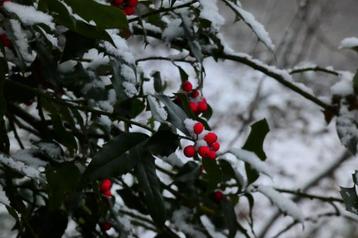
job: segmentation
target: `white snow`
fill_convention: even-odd
[[[101,52],[98,52],[98,49],[93,48],[88,51],[83,55],[83,59],[90,61],[88,62],[82,62],[83,67],[88,69],[92,69],[94,70],[99,67],[99,66],[108,64],[110,61],[109,57]]]
[[[200,13],[200,17],[207,20],[211,21],[213,28],[218,31],[225,23],[225,19],[220,15],[219,10],[217,6],[217,0],[200,0],[200,3],[202,8]]]
[[[351,72],[341,71],[339,73],[339,81],[331,87],[331,91],[332,95],[338,95],[343,96],[352,95],[354,94],[353,85],[352,78],[353,80],[353,75]]]
[[[302,222],[303,222],[304,218],[304,216],[301,209],[291,200],[284,196],[273,188],[274,187],[268,186],[258,186],[257,190],[261,193],[268,197],[272,202],[274,204],[283,212],[292,217],[296,220]]]
[[[118,35],[118,31],[114,30],[107,30],[107,32],[111,37],[115,45],[115,47],[110,43],[106,41],[102,42],[100,46],[104,47],[107,53],[108,54],[115,57],[123,59],[123,60],[129,64],[133,64],[135,63],[135,59],[133,55],[131,50],[128,48],[127,41]]]
[[[204,238],[207,236],[201,232],[189,221],[186,221],[192,216],[191,213],[190,209],[189,209],[185,207],[181,207],[173,212],[172,220],[174,224],[178,229],[178,230],[190,235],[190,237],[199,238]]]
[[[232,157],[228,156],[222,156],[220,159],[227,161],[231,166],[235,173],[235,175],[238,181],[242,187],[246,187],[247,186],[247,182],[243,175],[242,176],[243,166],[239,163],[242,162]]]
[[[150,95],[149,94],[147,98],[152,114],[153,118],[157,121],[162,122],[166,121],[167,117],[168,117],[168,113],[166,112],[164,108],[158,101],[154,96]]]
[[[10,202],[5,193],[3,190],[3,188],[0,184],[0,203],[4,205],[9,206],[10,204]]]
[[[26,33],[25,32],[22,28],[20,22],[12,19],[9,21],[15,38],[15,43],[21,55],[26,62],[27,63],[29,64],[34,61],[36,57],[36,53],[30,49]]]
[[[175,152],[173,153],[166,157],[167,156],[160,157],[161,159],[174,167],[179,167],[179,168],[183,166],[184,164],[184,162],[177,156]]]
[[[45,24],[51,28],[51,29],[55,29],[55,25],[53,22],[53,17],[36,9],[32,6],[27,6],[19,4],[16,3],[11,1],[6,1],[3,5],[6,11],[16,14],[24,25],[28,25],[41,24],[39,23]]]
[[[273,51],[275,47],[270,37],[268,32],[267,32],[262,24],[256,20],[254,16],[249,12],[245,10],[240,6],[233,3],[229,1],[225,1],[225,3],[231,7],[251,29],[256,35],[260,41],[262,41],[269,49]]]
[[[134,68],[132,68],[125,64],[122,64],[121,67],[121,74],[124,78],[127,81],[132,83],[136,83],[137,80],[136,79],[135,73],[133,69]]]
[[[30,149],[25,149],[23,150],[19,150],[12,154],[12,157],[14,160],[23,162],[23,163],[35,168],[44,167],[47,165],[47,162],[33,156],[32,154],[34,151]]]
[[[356,151],[358,151],[358,130],[357,125],[358,111],[356,110],[349,111],[349,110],[346,105],[342,103],[340,107],[339,115],[337,116],[336,123],[337,132],[343,145]]]
[[[23,162],[14,160],[12,157],[5,156],[4,154],[0,154],[0,163],[8,167],[13,169],[18,172],[28,177],[35,179],[42,180],[41,175],[39,170],[30,166],[29,166],[24,163]]]
[[[75,71],[75,67],[78,63],[77,61],[73,60],[68,60],[58,65],[58,71],[62,73],[70,73]]]
[[[356,37],[350,37],[343,39],[340,44],[338,48],[340,49],[349,48],[353,48],[358,47],[358,38]]]
[[[132,82],[124,81],[122,84],[124,88],[124,90],[127,96],[132,97],[134,97],[138,92],[136,86]]]
[[[216,231],[215,227],[207,216],[201,216],[200,219],[201,222],[206,229],[210,235],[211,237],[220,238],[226,238],[227,236],[217,231]]]
[[[249,164],[256,170],[261,173],[268,175],[270,177],[271,177],[272,169],[264,162],[258,158],[256,154],[252,152],[246,150],[234,148],[231,148],[229,152],[236,156],[238,159],[243,161]]]
[[[184,29],[181,27],[182,21],[181,19],[174,19],[168,23],[162,34],[162,36],[163,40],[167,43],[169,43],[174,39],[180,37],[182,37],[184,34]]]

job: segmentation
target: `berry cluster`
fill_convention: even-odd
[[[99,191],[106,197],[108,197],[108,198],[112,196],[111,189],[112,185],[112,181],[109,179],[107,178],[102,180],[99,187]]]
[[[126,15],[133,15],[135,12],[138,2],[138,0],[113,0],[112,3],[113,6],[121,8]]]
[[[189,108],[193,113],[198,115],[198,114],[206,112],[208,109],[208,105],[206,100],[203,96],[202,98],[200,91],[197,89],[193,89],[193,88],[192,84],[188,81],[186,81],[182,83],[182,90],[187,94],[189,101]]]
[[[184,148],[184,155],[187,157],[193,157],[197,154],[201,156],[201,158],[207,158],[213,160],[215,160],[217,156],[216,153],[220,148],[220,144],[217,141],[217,135],[213,132],[205,130],[204,125],[200,122],[195,121],[187,118],[184,122],[186,129],[191,133],[195,140],[195,145],[189,145]]]

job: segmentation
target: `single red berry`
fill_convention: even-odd
[[[198,122],[194,124],[193,129],[195,134],[200,134],[204,129],[204,125],[202,123]]]
[[[209,151],[210,151],[208,146],[200,146],[198,150],[199,155],[203,158],[207,158],[208,156]]]
[[[128,0],[128,6],[135,7],[137,6],[138,2],[138,0]]]
[[[224,194],[220,191],[215,191],[214,194],[214,198],[215,202],[219,203],[220,202],[223,200],[224,196]]]
[[[191,92],[193,87],[191,83],[189,81],[185,81],[184,83],[183,81],[182,88],[185,92]]]
[[[11,46],[11,42],[8,37],[5,33],[1,33],[3,34],[0,34],[0,43],[5,47],[6,47],[10,48]]]
[[[211,149],[214,151],[218,151],[220,148],[220,144],[217,142],[215,142],[211,144]]]
[[[199,90],[193,90],[191,94],[191,97],[194,98],[198,97],[200,94]]]
[[[192,145],[188,145],[190,146],[186,146],[184,149],[184,154],[185,156],[190,158],[194,156],[195,154],[195,147]]]
[[[122,4],[123,4],[124,0],[113,0],[112,3],[113,6],[118,7]]]
[[[215,142],[217,141],[217,136],[214,132],[210,132],[204,136],[204,140],[210,145],[211,145]]]
[[[106,231],[112,228],[112,224],[108,222],[105,222],[101,224],[101,228],[105,231]]]
[[[123,10],[123,11],[125,14],[126,15],[133,15],[135,12],[136,8],[134,7],[130,7],[132,6],[128,7],[125,7]]]
[[[190,109],[193,113],[197,113],[198,111],[198,104],[194,102],[189,102],[189,104],[188,104]]]
[[[207,154],[207,157],[212,160],[215,160],[216,158],[216,152],[212,150],[209,150]]]
[[[112,194],[110,190],[108,190],[101,193],[106,197],[109,198],[113,195]]]
[[[103,194],[104,193],[110,190],[112,186],[112,182],[111,180],[107,178],[107,179],[102,180],[101,184],[100,185],[100,190]]]
[[[206,112],[208,110],[208,106],[206,101],[207,100],[203,99],[199,102],[198,103],[198,111],[201,112]]]

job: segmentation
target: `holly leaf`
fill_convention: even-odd
[[[243,147],[242,148],[249,151],[254,152],[260,159],[264,161],[266,159],[266,155],[263,149],[263,146],[264,140],[266,136],[270,129],[266,119],[261,119],[263,120],[258,121],[251,125],[251,130],[249,135]],[[259,173],[250,166],[249,164],[245,163],[245,168],[248,179],[248,183],[250,184],[256,181],[259,176]]]
[[[165,208],[160,186],[160,182],[156,174],[154,159],[148,151],[140,150],[135,150],[135,157],[140,162],[136,164],[135,173],[138,180],[139,185],[144,193],[145,204],[146,204],[148,211],[152,218],[155,223],[159,226],[164,225],[166,219],[166,215]]]
[[[355,214],[358,215],[358,197],[356,191],[355,186],[351,187],[340,187],[341,189],[340,193],[345,204],[346,208],[346,210]]]
[[[136,154],[136,150],[140,149],[148,138],[148,136],[144,134],[140,133],[123,133],[115,138],[105,145],[103,147],[99,152],[97,152],[93,159],[87,168],[85,172],[85,178],[92,180],[100,178],[118,176],[125,173],[129,172],[133,168],[134,168],[138,161]]]

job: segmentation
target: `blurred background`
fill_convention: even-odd
[[[339,186],[352,186],[351,174],[358,168],[358,160],[347,153],[337,137],[334,119],[328,126],[320,108],[260,73],[240,64],[229,62],[215,62],[212,58],[204,61],[206,69],[206,77],[204,87],[204,93],[215,112],[209,124],[217,131],[225,149],[232,146],[241,147],[248,133],[250,124],[263,118],[268,120],[271,130],[264,145],[268,157],[267,161],[275,171],[274,178],[262,177],[258,183],[272,185],[280,188],[303,189],[307,192],[328,196],[339,197]],[[341,40],[347,37],[358,36],[358,1],[354,0],[241,0],[243,8],[249,11],[266,27],[276,47],[274,52],[268,51],[245,24],[234,21],[234,16],[218,1],[221,12],[226,19],[226,23],[222,30],[225,38],[230,46],[238,52],[245,52],[267,63],[288,69],[301,65],[314,64],[324,67],[331,66],[337,70],[356,72],[358,54],[350,50],[338,50]],[[296,199],[306,217],[313,217],[303,225],[296,225],[279,237],[306,238],[351,238],[358,237],[357,218],[345,212],[342,204],[334,205],[307,199]],[[273,237],[292,223],[292,219],[278,214],[276,208],[264,197],[258,194],[254,209],[255,229],[257,237],[264,238]],[[329,100],[330,88],[338,79],[330,74],[315,72],[295,74],[295,81],[304,83],[312,89],[316,96]],[[179,89],[179,75],[177,70],[170,62],[152,61],[139,64],[148,76],[154,70],[160,70],[164,79],[170,83],[169,93]],[[132,37],[130,44],[137,58],[156,55],[167,55],[171,54],[164,45],[155,42],[143,49],[142,39]],[[9,217],[0,214],[0,238],[7,238],[12,236],[10,229],[14,223]],[[244,200],[236,209],[239,219],[245,220],[249,213]],[[335,213],[337,208],[340,212],[340,216],[333,215],[319,219],[320,214]],[[194,76],[193,70],[186,65],[181,66]],[[72,237],[70,230],[70,226],[67,237]],[[190,79],[195,85],[195,78]]]

